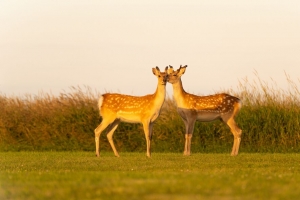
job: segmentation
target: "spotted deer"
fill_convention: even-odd
[[[197,96],[186,92],[183,88],[181,77],[185,72],[187,65],[186,65],[174,71],[172,66],[169,66],[168,73],[169,77],[168,82],[172,84],[173,90],[173,94],[175,101],[177,105],[177,110],[183,121],[184,122],[186,131],[185,136],[185,140],[184,155],[190,155],[191,151],[191,141],[195,123],[197,121],[205,122],[212,121],[219,119],[226,123],[229,127],[234,137],[234,141],[231,154],[232,156],[236,156],[238,154],[241,138],[242,131],[235,122],[234,118],[237,114],[241,108],[242,104],[240,99],[238,98],[224,93],[207,96]]]
[[[110,93],[103,94],[100,98],[98,104],[99,110],[102,117],[102,121],[100,125],[95,129],[96,156],[99,157],[99,148],[100,136],[102,131],[107,128],[107,137],[110,144],[114,152],[115,156],[120,157],[115,147],[113,140],[113,135],[118,126],[121,121],[131,123],[142,123],[145,135],[146,140],[147,152],[147,157],[151,157],[150,148],[150,144],[152,136],[153,127],[153,123],[158,117],[160,113],[161,108],[164,102],[166,94],[166,85],[168,76],[167,71],[168,67],[165,68],[165,72],[160,72],[160,70],[157,66],[156,68],[152,68],[153,73],[158,79],[158,84],[155,93],[143,96],[131,96],[122,94]]]

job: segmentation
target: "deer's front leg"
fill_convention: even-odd
[[[195,120],[183,120],[185,124],[186,130],[185,138],[185,142],[184,155],[189,156],[191,153],[191,141],[193,133],[195,122]]]
[[[147,150],[147,157],[151,157],[151,142],[152,130],[152,126],[151,122],[144,122],[143,125],[145,135]]]
[[[184,155],[189,156],[191,153],[191,144],[192,134],[185,134],[185,146]]]

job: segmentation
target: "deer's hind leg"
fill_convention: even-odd
[[[234,137],[234,141],[232,149],[231,156],[235,156],[238,155],[239,149],[240,144],[241,140],[242,131],[238,126],[235,121],[233,117],[232,117],[228,119],[226,123],[229,127]]]
[[[117,118],[115,121],[108,126],[107,131],[107,137],[110,144],[116,157],[119,157],[119,155],[115,147],[113,140],[113,136],[114,132],[117,128],[120,122],[119,118],[118,120]]]
[[[103,118],[103,119],[99,126],[94,130],[95,136],[96,153],[97,158],[98,157],[100,156],[99,151],[100,136],[104,129],[108,127],[113,121],[114,120],[109,120],[105,118]]]
[[[233,111],[226,114],[221,117],[224,122],[228,125],[234,137],[234,141],[232,149],[231,155],[234,156],[238,155],[241,139],[242,131],[236,123],[234,119],[235,117],[238,113],[241,108],[242,105],[240,101],[239,101],[235,103],[233,107]]]

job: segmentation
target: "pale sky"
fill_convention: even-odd
[[[138,0],[133,1],[97,0],[79,1],[75,0],[0,0],[0,93],[10,95],[37,94],[42,91],[46,93],[58,94],[64,90],[68,91],[71,86],[87,86],[100,92],[108,91],[140,96],[147,94],[154,93],[157,85],[157,79],[152,73],[152,68],[158,66],[162,70],[168,65],[172,65],[176,70],[180,64],[189,66],[182,78],[185,90],[192,93],[207,95],[223,89],[236,88],[239,81],[246,77],[250,80],[255,77],[254,71],[258,72],[260,78],[266,81],[274,80],[279,87],[286,87],[286,73],[298,83],[300,76],[300,0],[264,0],[204,0],[185,1],[165,0],[154,0],[150,1]],[[172,86],[167,85],[168,94],[172,96]]]

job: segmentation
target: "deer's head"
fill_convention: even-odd
[[[167,70],[168,78],[168,82],[172,84],[173,84],[180,80],[181,77],[185,72],[187,65],[184,66],[180,65],[180,69],[179,67],[176,71],[174,71],[172,66],[170,65],[168,66],[171,67]]]
[[[158,79],[159,84],[164,85],[166,85],[169,76],[167,72],[168,72],[168,66],[166,67],[164,72],[161,72],[159,68],[156,65],[156,68],[152,68],[152,71],[153,73]]]

